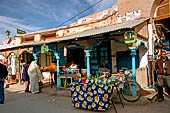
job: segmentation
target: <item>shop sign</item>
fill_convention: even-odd
[[[163,50],[170,50],[170,43],[169,45],[170,41],[168,40],[164,40],[162,44]]]

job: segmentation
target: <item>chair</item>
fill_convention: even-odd
[[[59,81],[59,86],[61,87],[63,83],[64,84],[65,84],[65,80],[63,82],[62,84],[62,81],[63,78],[64,80],[65,78],[65,76],[60,76],[58,77]]]
[[[71,84],[73,81],[72,76],[62,75],[64,76],[60,76],[58,77],[60,86],[63,86],[61,85],[64,84],[64,87],[67,88],[68,86],[68,84],[67,79],[71,79]],[[62,81],[62,79],[64,79],[63,84]]]
[[[67,79],[70,79],[72,84],[73,81],[72,76],[66,76],[65,83],[67,88],[69,85],[67,81]]]

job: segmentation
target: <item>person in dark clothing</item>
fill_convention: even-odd
[[[158,89],[158,102],[162,102],[164,100],[163,91],[163,86],[166,86],[167,88],[168,94],[170,97],[170,61],[167,56],[166,53],[166,51],[163,51],[162,50],[160,59],[157,59],[156,63],[155,61],[155,70],[158,75],[157,81],[156,82]]]
[[[99,71],[100,75],[103,75],[101,76],[99,77],[104,77],[109,78],[110,76],[110,69],[104,60],[103,62],[102,60],[102,65],[100,66]]]
[[[109,68],[105,61],[102,61],[102,66],[101,64],[100,68],[104,68],[109,69]]]
[[[23,66],[23,69],[22,78],[25,83],[25,92],[30,92],[29,89],[30,81],[28,73],[28,70],[30,63],[29,61],[27,64]]]
[[[5,80],[8,74],[8,72],[6,66],[0,62],[0,104],[4,104],[5,97],[4,90],[4,78]]]

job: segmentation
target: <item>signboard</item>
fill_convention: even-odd
[[[162,45],[163,50],[170,50],[170,41],[168,40],[163,40]]]
[[[17,34],[26,34],[26,31],[19,29],[17,29]]]
[[[138,42],[137,41],[137,36],[135,32],[133,31],[126,31],[124,34],[125,42],[126,44],[130,44]]]
[[[42,45],[41,48],[41,53],[48,53],[49,50],[48,45]]]

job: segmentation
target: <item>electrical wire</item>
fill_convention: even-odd
[[[104,0],[99,0],[99,1],[87,8],[76,15],[62,23],[57,26],[58,27],[62,26],[63,25],[76,17],[81,14],[93,7],[99,3],[103,1]]]

